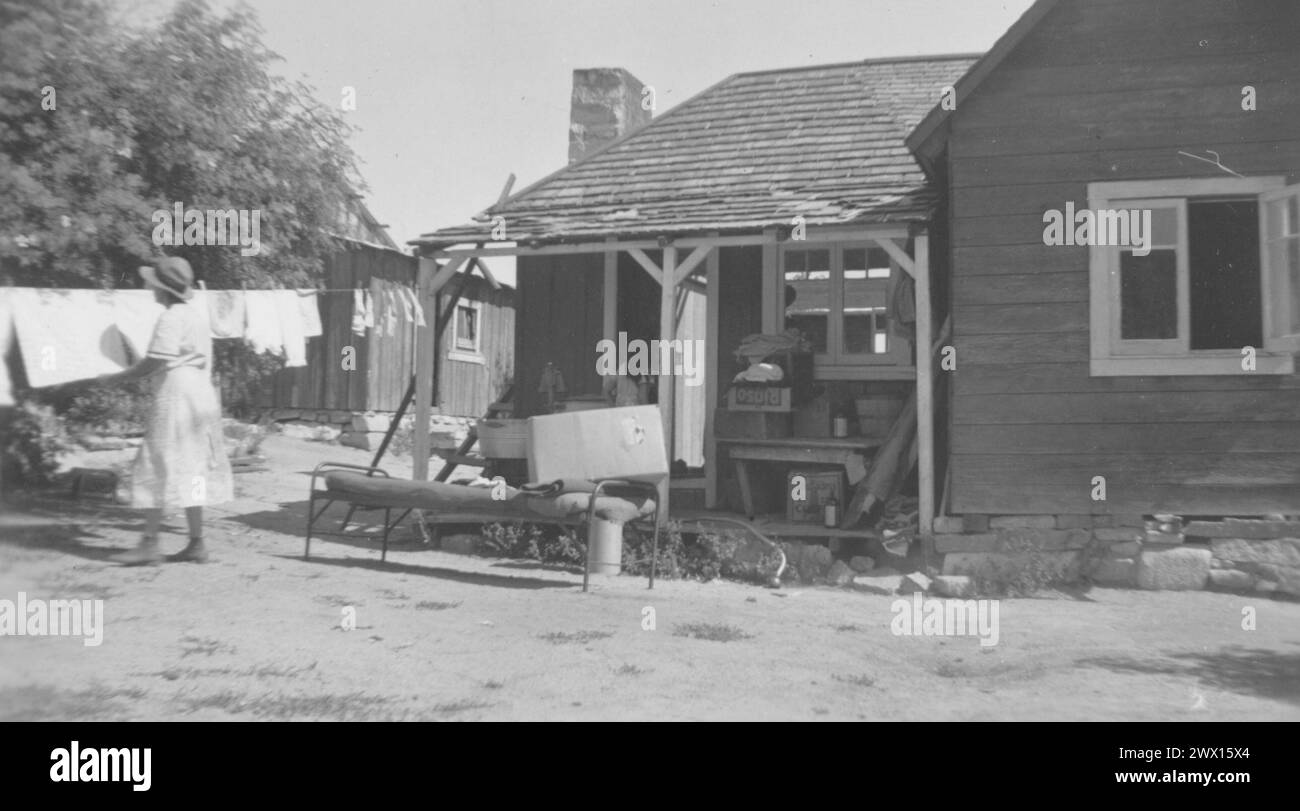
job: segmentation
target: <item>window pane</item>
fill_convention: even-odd
[[[1178,322],[1176,252],[1172,250],[1154,250],[1144,257],[1135,255],[1130,251],[1121,251],[1120,275],[1121,339],[1127,340],[1150,339],[1176,339]]]
[[[1188,202],[1190,345],[1191,350],[1238,349],[1245,346],[1260,347],[1263,339],[1263,329],[1259,242],[1259,206],[1254,200]]]
[[[1289,311],[1284,317],[1282,327],[1284,334],[1293,335],[1300,334],[1300,236],[1272,241],[1268,246],[1270,261],[1273,272],[1286,278],[1289,290],[1287,297],[1289,304]]]
[[[1178,212],[1176,208],[1152,208],[1151,238],[1151,244],[1157,246],[1174,247],[1178,245],[1177,231]]]
[[[812,250],[788,250],[784,252],[785,302],[786,327],[800,330],[810,342],[816,352],[824,353],[828,352],[828,333],[830,310],[830,251],[826,249]]]

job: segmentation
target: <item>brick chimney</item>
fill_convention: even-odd
[[[569,162],[573,163],[624,135],[642,127],[651,120],[653,112],[642,107],[644,84],[622,68],[574,69],[569,143]]]

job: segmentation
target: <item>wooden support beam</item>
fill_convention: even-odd
[[[429,421],[433,394],[433,382],[436,359],[435,345],[437,330],[437,298],[433,291],[432,283],[439,269],[435,260],[421,257],[418,264],[417,285],[419,302],[426,316],[424,327],[416,327],[416,353],[413,443],[413,464],[412,479],[416,481],[427,481],[430,451]]]
[[[654,263],[640,248],[628,248],[628,252],[646,271],[655,281],[663,285],[664,276],[661,268]],[[669,290],[674,286],[670,277],[670,281],[667,286]]]
[[[602,334],[604,338],[617,341],[618,252],[612,249],[605,252],[604,257],[602,297],[603,295],[603,325]]]
[[[881,237],[874,239],[876,243],[892,257],[902,268],[907,273],[919,282],[917,267],[919,263],[913,260],[899,244],[888,238]],[[919,345],[924,346],[924,342],[918,342]]]
[[[482,261],[481,257],[474,257],[474,263],[494,290],[500,290],[501,286],[499,282],[489,269],[485,262]],[[466,272],[471,273],[474,267],[469,267]]]
[[[672,341],[676,336],[676,284],[677,248],[672,244],[664,248],[661,291],[660,341]],[[674,457],[674,399],[675,395],[673,369],[661,369],[658,378],[658,404],[663,422],[667,456],[670,467]],[[669,514],[669,498],[670,484],[669,477],[665,477],[659,486],[660,514],[665,520]]]
[[[921,534],[931,533],[935,509],[934,406],[934,388],[932,343],[934,336],[932,321],[928,235],[920,234],[914,240],[915,262],[912,273],[915,280],[917,347],[917,431],[919,498],[918,527]]]
[[[705,436],[704,450],[706,483],[705,488],[705,509],[715,509],[718,504],[718,479],[717,446],[714,423],[714,411],[718,406],[720,387],[717,353],[720,327],[720,251],[714,250],[708,255],[706,263],[707,295],[706,348],[708,354],[705,361],[706,379]]]
[[[510,246],[471,248],[457,248],[453,247],[424,249],[422,255],[443,259],[459,256],[477,255],[482,257],[509,256],[569,255],[587,253],[602,253],[607,250],[657,250],[664,246],[658,239],[637,239],[597,241],[560,244],[533,245],[521,244]],[[769,229],[760,234],[710,237],[702,236],[673,238],[665,237],[667,241],[680,249],[691,249],[704,245],[712,245],[716,247],[775,244],[777,240],[776,229]],[[861,231],[856,237],[861,239]]]
[[[714,244],[708,243],[696,247],[691,253],[679,266],[676,273],[676,283],[679,284],[686,280],[709,254],[714,248]]]

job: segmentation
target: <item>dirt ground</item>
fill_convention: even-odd
[[[593,578],[593,592],[582,594],[580,574],[513,561],[455,555],[427,548],[405,525],[383,565],[375,542],[332,539],[313,543],[313,560],[301,559],[308,470],[319,460],[368,462],[365,451],[274,436],[264,444],[272,469],[238,476],[240,500],[210,509],[207,530],[215,560],[207,565],[173,563],[154,568],[121,568],[105,557],[135,544],[140,517],[128,509],[49,495],[0,516],[0,598],[103,599],[103,643],[95,648],[69,637],[0,636],[0,720],[335,720],[1300,720],[1300,603],[1209,593],[1161,593],[1098,589],[1069,598],[1002,600],[998,644],[984,648],[975,637],[897,636],[890,632],[895,598],[827,587],[770,589],[743,584],[659,581],[651,592],[640,577]],[[183,546],[183,515],[169,518],[168,552]],[[1256,630],[1243,630],[1243,608],[1254,608]],[[349,609],[355,611],[355,629],[342,628]],[[397,476],[408,470],[397,460],[388,465]]]

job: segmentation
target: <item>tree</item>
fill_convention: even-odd
[[[272,72],[278,57],[264,46],[254,13],[245,7],[217,15],[204,0],[184,0],[156,27],[136,27],[119,20],[105,0],[0,0],[0,271],[18,285],[137,287],[135,268],[165,253],[184,256],[210,288],[308,286],[319,272],[321,257],[336,248],[326,231],[334,229],[351,195],[362,189],[346,126],[337,112],[313,101],[310,88]],[[177,202],[186,208],[260,211],[260,254],[244,257],[237,246],[156,246],[152,241],[154,211],[172,211]]]

